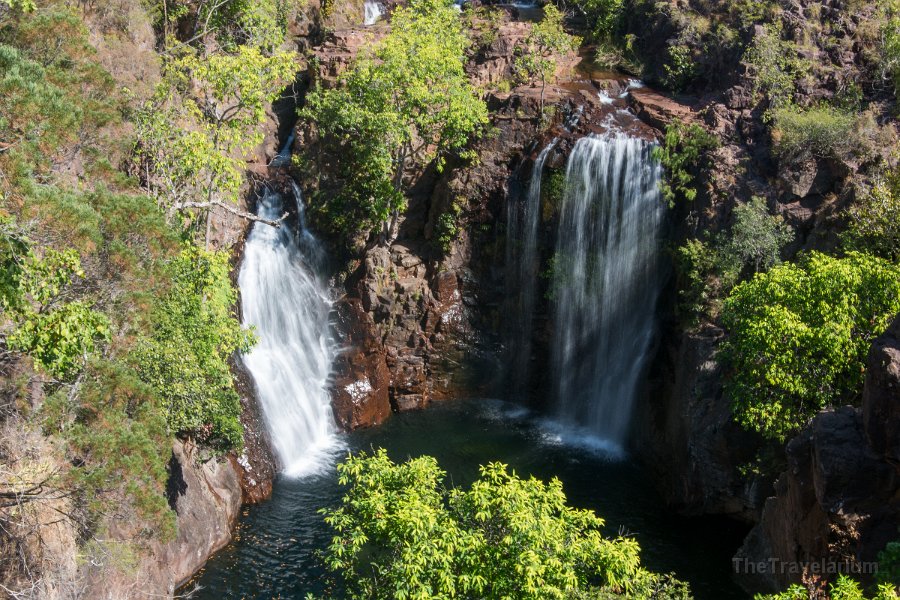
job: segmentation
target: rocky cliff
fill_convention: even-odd
[[[889,330],[875,342],[870,353],[862,408],[845,407],[822,413],[787,446],[787,468],[775,485],[775,495],[766,501],[760,523],[753,529],[736,558],[737,564],[765,562],[768,566],[760,572],[749,572],[741,581],[754,590],[775,591],[800,580],[818,593],[833,571],[822,571],[822,565],[870,578],[878,552],[897,537],[900,520],[900,434],[897,429],[900,407],[900,318]]]

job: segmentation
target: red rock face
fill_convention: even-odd
[[[390,376],[383,348],[379,342],[372,320],[362,307],[362,302],[357,299],[342,299],[335,307],[338,329],[346,346],[334,362],[334,377],[330,386],[334,415],[339,426],[345,431],[379,424],[389,417],[391,410],[389,395]]]

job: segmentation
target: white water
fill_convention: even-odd
[[[335,352],[335,346],[329,334],[329,302],[325,285],[315,273],[322,253],[319,244],[305,226],[301,202],[298,196],[299,225],[296,236],[285,222],[278,229],[263,223],[254,224],[245,246],[244,257],[238,280],[241,293],[244,324],[254,326],[259,342],[242,359],[254,379],[260,404],[281,469],[289,476],[301,476],[322,470],[339,444],[326,385]],[[267,192],[260,202],[258,215],[275,220],[283,214],[283,201],[279,195]]]
[[[365,0],[364,5],[364,25],[369,26],[375,24],[381,17],[383,13],[381,5],[373,0]]]
[[[541,184],[545,159],[559,140],[555,139],[539,153],[534,163],[528,187],[521,202],[511,202],[507,205],[506,274],[507,293],[511,303],[509,314],[516,316],[508,320],[507,346],[508,352],[507,361],[510,389],[516,395],[522,393],[530,383],[531,344],[539,261],[537,238],[541,207]]]
[[[569,158],[555,257],[553,283],[553,336],[551,349],[558,417],[563,421],[595,434],[615,447],[624,447],[638,384],[654,334],[656,305],[661,285],[658,258],[659,237],[665,208],[658,187],[661,169],[651,156],[652,143],[612,132],[602,137],[583,137],[576,144]]]

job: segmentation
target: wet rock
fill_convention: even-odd
[[[345,298],[336,303],[334,308],[337,328],[344,348],[334,362],[334,375],[329,385],[335,419],[342,429],[349,430],[381,424],[391,413],[389,391],[391,378],[383,348],[377,336],[374,323],[359,299]]]
[[[263,416],[257,400],[255,387],[252,377],[239,358],[232,362],[232,371],[235,376],[236,386],[241,402],[241,422],[244,433],[244,447],[240,456],[232,456],[232,465],[238,473],[245,503],[256,503],[268,499],[271,494],[273,481],[277,473],[277,463]]]

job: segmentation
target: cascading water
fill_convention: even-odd
[[[658,185],[662,169],[651,155],[652,143],[618,133],[609,133],[602,137],[585,137],[576,143],[569,158],[554,261],[552,286],[554,329],[551,351],[559,419],[581,426],[607,442],[615,450],[623,449],[638,383],[655,330],[655,311],[662,281],[657,248],[665,209]]]
[[[540,219],[542,173],[546,158],[559,140],[555,139],[539,153],[534,163],[528,187],[521,203],[511,201],[507,206],[506,262],[507,268],[506,281],[507,293],[511,303],[509,314],[517,316],[509,321],[509,329],[507,335],[507,361],[509,388],[514,395],[521,395],[529,384],[529,368],[537,276],[539,258],[537,236]]]
[[[322,254],[319,244],[305,226],[302,201],[297,195],[299,226],[295,235],[286,225],[276,228],[261,222],[254,224],[245,246],[244,257],[239,276],[244,324],[255,328],[258,342],[242,359],[254,379],[260,404],[281,469],[289,476],[300,476],[319,470],[338,444],[326,385],[335,351],[329,332],[329,303],[325,286],[316,274]],[[274,220],[283,215],[283,200],[278,194],[267,192],[259,203],[258,216]]]
[[[381,5],[373,0],[365,0],[364,5],[364,25],[369,26],[374,24],[379,20],[383,13]]]

